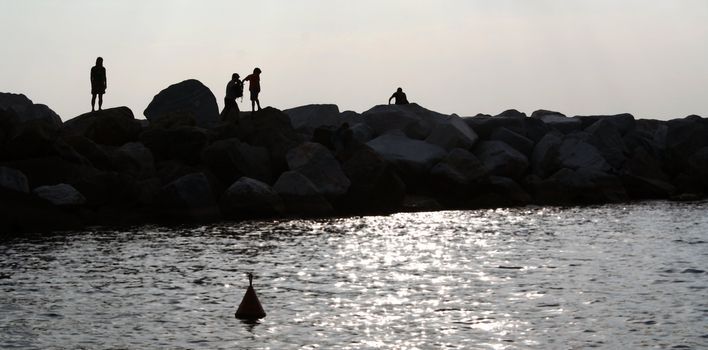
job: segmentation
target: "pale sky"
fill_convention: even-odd
[[[479,113],[496,114],[511,107],[529,114],[538,108],[556,110],[569,115],[631,113],[638,118],[673,119],[696,113],[708,118],[708,0],[179,0],[0,0],[0,92],[23,93],[35,102],[47,104],[66,120],[90,110],[89,71],[97,56],[103,56],[109,83],[103,107],[129,106],[139,119],[154,95],[169,85],[194,77],[213,90],[221,109],[225,85],[234,71],[244,77],[256,67],[263,69],[261,104],[283,109],[313,103],[335,103],[343,110],[363,111],[386,101],[399,85],[412,101],[435,111],[470,116]],[[241,110],[250,109],[250,102],[244,99]]]

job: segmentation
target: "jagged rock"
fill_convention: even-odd
[[[51,127],[55,130],[61,129],[62,123],[61,118],[47,106],[42,104],[35,104],[24,95],[20,94],[4,93],[0,93],[0,110],[11,111],[12,113],[7,114],[9,126],[14,127],[20,124],[33,121],[39,121]]]
[[[369,212],[374,212],[399,208],[405,195],[405,185],[388,163],[376,152],[368,146],[360,144],[352,151],[350,156],[342,162],[342,169],[351,183],[346,199],[341,200],[346,204],[341,206],[351,210]]]
[[[448,155],[431,169],[430,173],[436,183],[452,183],[463,187],[480,180],[488,175],[489,171],[481,161],[472,153],[464,149],[456,148],[451,151]]]
[[[114,172],[102,172],[94,175],[80,179],[72,184],[87,200],[86,205],[92,207],[110,206],[113,207],[135,207],[141,195],[141,190],[136,179],[131,176]]]
[[[285,212],[284,203],[278,194],[267,184],[257,180],[246,177],[241,177],[228,188],[222,195],[220,200],[222,211],[225,217],[230,218],[250,218],[273,217]]]
[[[478,139],[478,137],[471,128],[470,129],[463,119],[455,115],[452,115],[436,122],[430,134],[426,139],[426,142],[443,147],[447,150],[451,150],[455,148],[462,148],[469,149],[474,146]]]
[[[373,131],[367,124],[363,123],[358,123],[351,127],[352,132],[354,141],[360,143],[365,143],[373,139],[374,135]]]
[[[21,233],[33,233],[72,230],[78,230],[83,228],[83,225],[77,216],[62,209],[36,196],[21,192],[11,190],[0,187],[0,229],[0,238],[11,237]]]
[[[532,114],[532,118],[541,120],[547,125],[552,128],[565,134],[568,134],[582,130],[582,120],[575,118],[569,118],[564,115],[560,113],[547,111],[537,111]],[[550,112],[548,113],[542,113],[544,112]]]
[[[704,178],[708,181],[708,147],[702,147],[694,153],[688,158],[688,163],[690,172]]]
[[[584,116],[577,116],[574,118],[580,119],[582,124],[582,128],[585,129],[594,125],[601,121],[608,124],[612,125],[622,136],[626,134],[635,128],[636,121],[633,115],[626,113],[622,114],[612,115],[606,116],[602,115]]]
[[[288,151],[286,158],[290,170],[294,170],[307,177],[317,189],[318,193],[327,196],[334,196],[345,195],[351,183],[342,170],[339,164],[329,150],[322,145],[317,143],[307,142]]]
[[[375,135],[381,135],[393,130],[402,130],[408,137],[416,139],[425,139],[430,133],[434,125],[432,118],[444,118],[445,115],[430,111],[414,103],[404,105],[378,105],[370,109],[362,114],[363,121],[373,130]]]
[[[46,200],[57,206],[77,206],[85,204],[86,200],[84,196],[72,186],[67,184],[61,183],[62,184],[41,186],[34,189],[33,192],[37,196]]]
[[[107,149],[98,145],[88,138],[80,135],[76,135],[74,136],[64,136],[63,141],[82,156],[90,162],[90,164],[98,169],[107,170],[111,170],[112,166],[109,153]]]
[[[131,110],[127,107],[119,107],[87,113],[69,120],[64,125],[64,134],[71,136],[77,135],[86,137],[98,144],[116,146],[120,146],[126,143],[137,141],[141,130],[141,124],[135,119]]]
[[[442,159],[446,154],[443,148],[421,141],[409,138],[401,133],[395,132],[377,137],[366,144],[373,149],[385,159],[392,163],[403,165],[407,168],[417,169],[419,171],[427,171],[436,163]]]
[[[287,151],[298,145],[302,142],[302,137],[297,134],[291,125],[289,117],[284,113],[272,107],[267,107],[259,111],[242,116],[237,130],[239,139],[251,145],[267,148],[270,155],[271,165],[275,173],[279,173],[287,169],[287,164],[285,158]],[[257,178],[257,177],[246,175],[250,177]]]
[[[143,132],[140,136],[141,142],[152,151],[156,159],[161,160],[169,160],[171,159],[183,161],[185,163],[193,165],[200,163],[202,152],[209,143],[209,137],[206,131],[201,128],[186,126],[177,126],[167,129],[151,128]]]
[[[541,110],[537,110],[532,113],[531,118],[536,119],[541,119],[545,116],[550,116],[565,117],[567,116],[562,113],[548,110],[540,109]]]
[[[72,184],[84,178],[92,176],[100,172],[93,167],[85,164],[80,164],[69,162],[57,156],[50,156],[52,157],[35,158],[13,161],[4,165],[18,170],[25,174],[29,182],[30,188],[33,188],[44,185],[53,185],[61,183],[67,183]]]
[[[473,151],[475,155],[493,175],[502,176],[513,178],[521,178],[529,166],[528,159],[524,155],[505,143],[500,141],[483,141],[478,144]]]
[[[183,176],[163,187],[160,192],[157,198],[157,202],[163,215],[173,220],[182,221],[189,221],[193,220],[197,221],[218,219],[220,216],[220,212],[207,176],[203,173],[195,173]]]
[[[501,141],[507,144],[526,156],[526,157],[530,157],[533,151],[534,147],[534,142],[524,136],[510,130],[504,127],[502,127],[495,130],[488,138],[492,141]]]
[[[666,198],[674,194],[675,190],[674,186],[670,183],[670,179],[668,175],[664,173],[661,163],[642,148],[638,148],[634,153],[632,157],[627,160],[624,165],[621,172],[621,179],[627,191],[632,198],[639,198],[643,199],[650,198]]]
[[[558,153],[559,163],[561,167],[577,170],[583,168],[591,168],[601,172],[606,172],[610,171],[611,167],[606,161],[597,148],[582,139],[582,137],[565,137],[560,146]]]
[[[29,187],[27,178],[21,171],[14,169],[0,166],[0,187],[11,190],[25,193],[29,193]]]
[[[546,178],[560,169],[559,152],[562,142],[562,134],[556,134],[554,131],[544,136],[535,146],[530,160],[532,172],[542,178]]]
[[[495,118],[513,118],[522,119],[526,118],[526,114],[515,109],[509,109],[495,116]]]
[[[224,184],[229,184],[244,176],[262,181],[268,183],[272,181],[272,173],[270,163],[270,159],[267,148],[254,146],[242,142],[235,138],[231,139],[216,141],[205,149],[202,154],[203,161]]]
[[[667,121],[668,128],[666,138],[666,150],[668,154],[669,166],[674,172],[682,172],[688,165],[688,158],[701,148],[708,146],[708,120],[702,118],[697,116],[690,116],[686,118]]]
[[[117,149],[111,156],[111,163],[114,169],[134,177],[137,179],[146,179],[155,175],[154,159],[151,151],[141,143],[136,142],[132,142],[124,145]]]
[[[600,119],[584,130],[593,136],[589,139],[591,144],[595,146],[600,152],[604,159],[615,169],[620,169],[626,160],[629,152],[625,144],[615,119],[609,117]]]
[[[312,104],[282,111],[289,116],[292,125],[295,130],[311,135],[314,130],[319,127],[326,126],[336,128],[344,121],[340,117],[339,109],[337,105],[329,104]]]
[[[193,111],[189,110],[183,110],[181,111],[169,112],[162,115],[161,117],[148,122],[148,126],[152,128],[163,129],[170,129],[182,127],[195,127],[197,124],[195,115]]]
[[[197,126],[204,128],[211,128],[215,126],[219,123],[219,112],[216,99],[212,92],[198,80],[190,79],[170,86],[163,90],[154,97],[144,112],[144,114],[151,124],[155,123],[159,123],[158,120],[164,118],[173,113],[192,113],[195,117]]]
[[[322,215],[331,215],[334,211],[332,205],[319,193],[315,185],[305,176],[297,171],[285,171],[278,179],[272,188],[282,197],[286,205],[286,211],[291,214],[306,215],[306,216],[313,215],[317,216]]]
[[[541,204],[553,204],[592,203],[619,202],[627,199],[627,194],[622,184],[618,178],[593,168],[581,168],[577,170],[567,168],[563,168],[548,178],[543,180],[533,175],[526,179],[528,185],[532,190],[534,195],[535,201]]]
[[[495,193],[502,195],[508,202],[509,205],[524,205],[529,204],[532,200],[531,196],[515,181],[511,178],[498,176],[491,176],[489,179],[490,190]]]

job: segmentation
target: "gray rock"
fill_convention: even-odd
[[[562,142],[562,135],[554,133],[547,133],[535,146],[530,160],[532,172],[542,178],[546,178],[560,169],[559,152]]]
[[[204,220],[212,220],[220,217],[220,211],[215,200],[212,189],[207,177],[204,173],[193,173],[181,177],[163,187],[158,196],[157,202],[162,213],[169,218],[177,221]]]
[[[523,176],[527,169],[529,164],[528,159],[524,155],[505,143],[500,141],[482,141],[474,149],[475,156],[480,159],[493,175],[515,178],[519,178]]]
[[[425,139],[431,132],[434,126],[434,118],[444,118],[445,115],[428,110],[414,103],[404,105],[378,105],[363,113],[362,116],[365,123],[373,130],[375,135],[381,135],[394,130],[402,130],[408,137],[416,139]]]
[[[488,175],[489,171],[481,161],[469,151],[459,148],[455,148],[445,158],[431,169],[431,176],[439,180],[450,182],[465,186],[477,181]]]
[[[597,148],[608,163],[615,169],[620,169],[626,160],[629,152],[623,140],[622,134],[616,125],[613,118],[604,118],[597,121],[585,130],[592,135],[589,141]]]
[[[394,132],[377,137],[366,144],[374,150],[389,162],[420,172],[427,172],[431,167],[442,159],[446,154],[445,150],[441,147],[422,141],[412,139],[399,132]]]
[[[42,186],[36,188],[32,191],[37,196],[46,200],[57,206],[78,206],[86,203],[86,198],[72,186],[67,184],[62,183],[62,184]]]
[[[576,132],[582,130],[582,123],[580,119],[574,118],[569,118],[562,115],[556,114],[549,114],[545,115],[540,115],[536,117],[542,121],[548,126],[565,134]]]
[[[340,115],[338,106],[333,104],[312,104],[282,111],[289,116],[292,125],[295,130],[311,135],[313,130],[319,127],[326,126],[337,128],[343,121]]]
[[[365,143],[373,139],[374,135],[373,131],[367,124],[363,123],[357,123],[359,124],[354,124],[351,128],[353,136],[353,139],[357,142],[361,143]]]
[[[343,201],[349,209],[359,212],[371,212],[391,210],[399,208],[404,197],[406,188],[404,183],[388,163],[381,156],[368,146],[361,144],[356,146],[342,163],[342,169],[347,177],[351,182],[347,196]]]
[[[276,191],[266,184],[260,181],[246,177],[241,177],[228,188],[222,195],[220,200],[222,211],[225,217],[234,218],[271,217],[281,214],[285,211],[284,203]]]
[[[25,193],[29,193],[29,187],[27,177],[20,171],[12,168],[4,167],[0,166],[0,187],[16,191]]]
[[[145,179],[155,176],[155,171],[154,158],[151,151],[141,143],[137,142],[131,142],[119,147],[113,154],[111,158],[111,162],[116,170],[125,173],[134,177],[137,179]]]
[[[11,115],[14,117],[9,121],[13,125],[21,124],[32,121],[40,121],[56,129],[60,128],[62,124],[61,118],[47,106],[42,104],[35,104],[23,94],[0,93],[0,110],[5,110],[12,111]]]
[[[135,119],[132,111],[127,107],[118,107],[99,111],[87,113],[71,119],[66,122],[64,126],[64,134],[71,136],[84,136],[98,144],[116,146],[120,146],[126,143],[137,141],[140,133],[142,129],[139,121]]]
[[[255,146],[242,142],[234,138],[214,142],[203,151],[202,158],[205,163],[223,183],[227,184],[232,183],[243,176],[269,183],[273,180],[269,153],[267,148]]]
[[[319,192],[315,185],[305,176],[297,171],[285,171],[278,179],[272,188],[282,197],[286,205],[286,211],[291,214],[311,216],[329,215],[334,212],[334,208]]]
[[[290,170],[294,170],[308,178],[315,187],[319,194],[327,196],[337,196],[346,194],[351,183],[342,170],[338,162],[326,147],[318,143],[307,142],[288,151],[286,158]]]
[[[521,153],[528,157],[532,154],[534,147],[534,142],[524,136],[503,127],[497,129],[490,135],[489,139],[492,141],[501,141],[509,145]]]
[[[636,120],[631,114],[625,113],[626,114],[610,115],[606,116],[602,115],[596,116],[577,116],[573,118],[580,119],[583,124],[583,129],[587,129],[586,128],[596,124],[597,122],[602,121],[613,126],[621,135],[624,135],[635,128]]]
[[[611,167],[606,161],[597,148],[579,138],[571,137],[566,137],[560,145],[558,157],[560,166],[571,169],[576,170],[583,168],[589,168],[594,169],[600,172],[606,172],[610,171]]]
[[[474,146],[478,139],[477,134],[467,125],[463,119],[455,115],[444,117],[436,119],[433,129],[426,139],[426,142],[440,146],[447,150],[451,150],[455,148],[460,148],[469,149]]]
[[[197,126],[205,128],[211,128],[217,125],[219,121],[219,113],[216,99],[212,92],[198,80],[190,79],[170,86],[163,90],[154,97],[144,112],[144,114],[151,123],[155,122],[171,113],[183,112],[188,113],[192,113],[195,117]]]
[[[533,191],[535,200],[541,204],[558,204],[591,203],[620,202],[628,198],[625,190],[618,178],[601,171],[591,168],[582,168],[577,170],[573,170],[568,168],[563,168],[545,180],[538,178],[534,180],[527,180],[529,186]]]

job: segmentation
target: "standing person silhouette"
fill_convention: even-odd
[[[258,97],[260,90],[260,77],[261,71],[259,68],[255,68],[253,73],[244,78],[243,82],[249,81],[249,86],[250,96],[252,107],[252,112],[255,111],[255,106],[257,105],[259,111],[261,109],[260,104]]]
[[[224,100],[224,108],[221,114],[222,118],[226,117],[230,111],[230,110],[235,109],[238,115],[240,111],[239,107],[235,99],[243,96],[243,83],[239,80],[240,76],[236,73],[232,73],[232,78],[227,84],[226,88],[226,92]]]
[[[101,56],[96,59],[96,65],[92,67],[90,72],[91,88],[92,98],[91,102],[92,108],[92,112],[95,111],[95,103],[96,97],[98,94],[99,103],[98,101],[99,110],[102,110],[103,95],[105,92],[107,85],[106,70],[103,66],[103,60]]]
[[[403,91],[402,88],[399,87],[395,93],[389,98],[388,102],[389,106],[391,104],[391,100],[395,98],[395,103],[396,105],[407,104],[409,103],[407,99],[406,95]]]

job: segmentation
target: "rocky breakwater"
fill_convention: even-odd
[[[48,106],[34,103],[23,95],[0,93],[0,231],[3,235],[77,229],[91,225],[121,225],[267,218],[390,213],[395,211],[494,207],[532,204],[570,205],[658,198],[688,200],[704,198],[708,187],[708,120],[695,116],[666,121],[635,119],[631,114],[568,117],[560,113],[540,110],[528,116],[512,109],[495,116],[460,117],[433,112],[416,104],[376,106],[364,113],[340,112],[336,105],[310,105],[283,111],[269,107],[255,113],[231,114],[221,120],[213,93],[198,81],[190,80],[170,86],[158,94],[144,113],[148,120],[138,120],[127,106],[81,115],[63,122]]]

